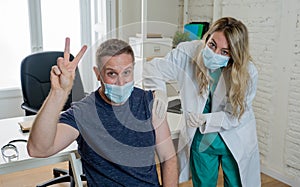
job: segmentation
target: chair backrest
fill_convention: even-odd
[[[57,57],[63,57],[64,53],[60,51],[47,51],[45,52],[41,52],[30,55],[23,59],[21,63],[21,84],[23,96],[23,101],[22,108],[25,109],[25,114],[30,115],[35,114],[39,110],[47,96],[50,90],[51,86],[50,77],[50,73],[52,66],[57,65]],[[76,69],[76,74],[73,87],[71,92],[65,105],[63,110],[69,108],[72,101],[78,101],[84,97],[84,91],[83,86],[80,75],[78,69]],[[70,60],[73,60],[74,56],[70,54]],[[33,110],[27,110],[26,108],[29,108]]]

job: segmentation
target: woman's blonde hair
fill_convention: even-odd
[[[252,59],[249,50],[248,31],[246,27],[242,22],[230,17],[223,17],[218,20],[211,25],[209,29],[206,33],[203,38],[205,42],[204,48],[206,44],[214,32],[223,32],[227,41],[230,55],[230,59],[228,64],[223,70],[223,72],[228,72],[229,74],[230,87],[229,94],[229,102],[231,103],[233,110],[233,115],[239,118],[241,117],[245,110],[246,104],[244,101],[246,96],[246,93],[250,76],[249,77],[248,68],[249,63]],[[193,62],[197,64],[195,70],[200,90],[200,94],[202,94],[206,91],[208,84],[211,84],[211,79],[207,72],[207,68],[205,67],[203,62],[202,53],[200,52]]]

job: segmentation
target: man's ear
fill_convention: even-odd
[[[95,66],[93,68],[95,74],[98,81],[101,81],[101,78],[99,69]]]

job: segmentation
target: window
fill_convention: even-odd
[[[91,0],[89,1],[71,0],[0,0],[0,19],[1,23],[0,40],[1,59],[0,66],[0,91],[4,89],[20,89],[20,64],[23,58],[32,53],[40,51],[63,50],[64,46],[65,37],[71,37],[71,53],[75,56],[83,44],[91,45],[101,37],[101,33],[95,32],[94,25],[100,22],[101,24],[106,23],[106,15],[102,13],[106,8],[106,0]],[[82,73],[86,83],[91,82],[91,76],[87,76],[92,72],[92,67],[85,67]]]
[[[56,50],[64,50],[64,42],[66,37],[70,37],[71,40],[70,51],[73,55],[77,54],[81,47],[80,34],[80,16],[79,1],[69,0],[42,0],[41,3],[42,25],[43,43],[43,51]]]
[[[27,55],[31,53],[30,42],[29,15],[28,17],[28,6],[27,1],[21,0],[2,0],[0,3],[0,16],[1,27],[0,36],[0,49],[1,53],[0,70],[0,89],[3,89],[16,87],[20,87],[20,64],[23,58]]]

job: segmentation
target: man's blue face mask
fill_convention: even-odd
[[[105,89],[105,95],[113,102],[119,104],[124,103],[130,96],[133,90],[134,86],[134,81],[132,81],[127,83],[122,86],[115,85],[109,84],[104,83]]]
[[[222,55],[214,53],[212,49],[211,49],[206,45],[204,49],[202,51],[202,56],[204,61],[204,65],[209,69],[214,70],[223,67],[227,66],[228,62],[230,58],[227,56]]]

